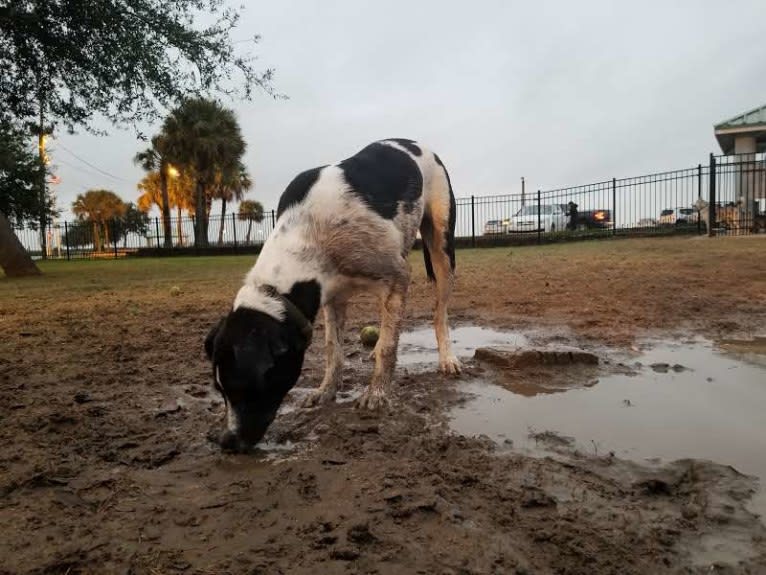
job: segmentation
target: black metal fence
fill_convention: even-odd
[[[457,199],[456,235],[462,245],[490,245],[572,240],[619,235],[699,234],[726,235],[766,232],[766,153],[710,157],[708,161],[695,167],[629,178],[612,179],[586,185],[541,191],[525,195],[519,194],[462,197]],[[115,257],[136,254],[200,253],[207,250],[194,249],[195,220],[190,217],[171,217],[169,237],[165,235],[162,218],[148,218],[127,222],[123,220],[55,222],[46,230],[47,258]],[[275,227],[276,213],[271,209],[259,221],[240,218],[237,214],[209,216],[207,238],[210,249],[221,251],[244,251],[259,248]],[[33,256],[42,258],[40,230],[17,230],[21,241]]]

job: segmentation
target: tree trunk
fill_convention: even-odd
[[[182,216],[182,211],[180,205],[177,208],[177,227],[178,241],[178,245],[182,247],[184,244],[183,239]]]
[[[17,277],[35,275],[41,275],[40,271],[16,236],[9,221],[1,211],[0,213],[0,265],[8,277]]]
[[[223,236],[225,224],[226,207],[227,203],[225,198],[222,198],[222,204],[221,221],[219,229],[218,240],[218,244],[221,245],[223,244]]]
[[[168,188],[167,173],[168,166],[166,161],[160,162],[160,183],[162,200],[161,213],[163,222],[164,244],[164,248],[172,248],[172,229],[170,215],[170,205]]]
[[[110,244],[109,229],[108,222],[104,222],[103,224],[104,238],[104,242],[101,251],[105,250]]]
[[[195,200],[195,248],[208,247],[208,243],[206,231],[206,209],[205,186],[201,178],[196,181]]]
[[[252,218],[248,218],[248,226],[247,230],[245,243],[249,245],[253,220]]]
[[[96,252],[100,251],[100,243],[101,245],[100,239],[99,226],[98,224],[94,219],[93,224],[93,241],[94,251]]]

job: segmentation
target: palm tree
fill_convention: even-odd
[[[260,202],[253,200],[243,200],[239,205],[239,209],[238,218],[241,220],[247,220],[248,222],[247,235],[246,233],[245,243],[249,243],[252,225],[253,221],[260,223],[264,218],[264,210],[262,205]]]
[[[237,171],[246,147],[240,128],[233,111],[223,107],[219,102],[200,98],[186,100],[166,118],[163,127],[163,135],[171,160],[183,169],[192,168],[196,177],[195,190],[195,246],[200,247],[208,247],[206,206],[209,190],[215,181],[216,172]]]
[[[192,177],[186,172],[181,172],[177,170],[168,171],[167,188],[170,208],[176,208],[176,229],[179,245],[183,245],[182,226],[182,211],[185,210],[192,215],[194,207],[193,200],[194,182]],[[160,172],[153,171],[148,173],[136,186],[140,193],[136,205],[141,212],[148,213],[154,205],[162,206],[162,188]]]
[[[125,214],[127,206],[114,192],[107,190],[89,190],[84,194],[78,194],[72,205],[72,211],[80,221],[90,221],[93,226],[93,243],[95,251],[102,251],[105,245],[109,245],[109,229],[108,222]]]
[[[171,203],[176,209],[176,223],[178,242],[180,246],[184,246],[183,233],[183,225],[182,214],[184,210],[190,217],[194,212],[195,177],[190,169],[186,169],[182,171],[176,170],[171,173],[171,177],[169,181],[169,191]]]
[[[220,172],[216,175],[216,181],[212,196],[222,201],[221,222],[219,229],[218,242],[219,245],[223,243],[223,233],[225,225],[225,220],[227,203],[233,201],[241,201],[246,191],[252,188],[252,182],[244,165],[240,164],[236,172],[230,172],[226,173]]]
[[[157,135],[152,138],[150,147],[141,152],[137,153],[134,158],[134,162],[142,167],[145,171],[149,172],[156,171],[159,176],[159,182],[161,200],[158,204],[162,216],[164,237],[164,244],[166,248],[172,247],[172,243],[170,215],[170,203],[168,191],[168,176],[169,164],[167,156],[167,146],[163,135]]]

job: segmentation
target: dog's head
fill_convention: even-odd
[[[294,385],[300,374],[304,356],[310,337],[290,320],[279,320],[263,312],[240,307],[221,319],[210,331],[205,340],[205,351],[213,366],[214,384],[225,400],[227,412],[227,429],[221,437],[221,445],[225,450],[245,451],[259,442],[275,417],[278,409],[285,396]]]

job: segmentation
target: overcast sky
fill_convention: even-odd
[[[236,110],[248,147],[245,160],[256,184],[249,196],[272,208],[289,180],[301,170],[343,159],[375,140],[393,136],[417,139],[438,152],[450,172],[457,197],[520,192],[520,177],[525,176],[530,191],[694,166],[719,149],[713,135],[713,124],[766,103],[766,44],[763,33],[766,11],[765,0],[719,2],[705,1],[585,1],[532,2],[475,0],[471,2],[416,1],[283,1],[248,2],[235,41],[260,33],[264,40],[253,49],[262,65],[276,68],[275,88],[290,98],[277,102],[262,94],[247,102],[225,102]],[[51,156],[63,183],[55,187],[60,207],[68,209],[77,194],[91,188],[111,188],[127,201],[134,201],[141,172],[131,161],[135,153],[145,147],[132,130],[118,130],[103,124],[109,136],[61,135],[51,143]],[[158,126],[144,128],[152,135]]]

